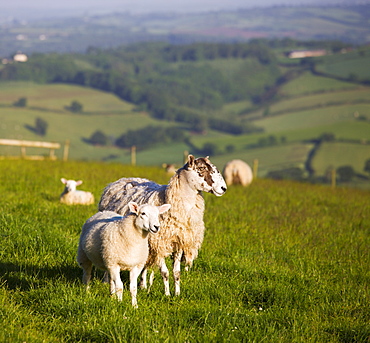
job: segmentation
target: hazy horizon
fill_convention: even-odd
[[[77,2],[74,0],[54,1],[48,0],[33,0],[31,4],[29,0],[14,0],[1,4],[0,17],[9,16],[17,18],[24,19],[73,15],[106,13],[115,11],[128,12],[133,14],[153,12],[200,12],[204,11],[233,10],[242,8],[263,7],[277,6],[318,5],[324,5],[348,3],[348,0],[245,0],[230,0],[226,2],[223,0],[154,0],[81,0]]]

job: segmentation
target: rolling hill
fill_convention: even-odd
[[[278,86],[274,97],[258,106],[248,100],[225,103],[220,109],[204,111],[208,117],[223,118],[232,122],[251,123],[263,131],[236,135],[209,129],[201,133],[192,132],[185,123],[155,119],[145,110],[110,93],[70,84],[37,84],[30,82],[0,82],[0,102],[1,138],[56,141],[62,144],[67,140],[71,141],[70,158],[78,160],[113,161],[129,164],[131,160],[130,151],[113,146],[114,141],[123,133],[147,127],[177,127],[185,131],[188,138],[185,142],[166,144],[153,144],[149,149],[137,150],[137,163],[141,165],[154,165],[159,166],[163,163],[174,163],[178,166],[182,165],[184,150],[199,156],[209,154],[220,168],[231,158],[240,158],[253,165],[254,159],[259,161],[259,176],[263,177],[275,172],[283,172],[294,168],[299,170],[302,179],[323,179],[331,167],[351,166],[357,176],[356,183],[363,187],[370,187],[364,169],[365,163],[370,157],[370,87],[357,81],[346,81],[336,75],[319,75],[315,72],[333,59],[359,68],[357,64],[347,62],[360,56],[363,64],[369,60],[367,53],[354,52],[349,55],[343,54],[316,59],[315,70],[303,68],[296,76]],[[107,146],[90,145],[89,139],[93,133],[100,130],[110,138]],[[37,117],[48,121],[47,135],[40,137],[32,129]],[[72,113],[65,108],[75,99],[83,105],[82,113]],[[0,155],[19,155],[19,148],[0,147]],[[220,70],[225,73],[231,70],[226,61],[212,61],[213,69],[218,65]],[[21,97],[27,97],[27,107],[12,106]],[[320,140],[323,135],[329,135],[333,140],[329,142]],[[59,158],[63,151],[57,151]]]

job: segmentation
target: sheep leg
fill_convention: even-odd
[[[135,308],[137,308],[138,307],[137,302],[137,280],[139,275],[142,270],[142,266],[134,266],[130,272],[130,290],[132,302],[132,306]]]
[[[144,267],[141,273],[140,288],[143,289],[147,289],[147,269],[148,268]]]
[[[159,263],[159,266],[161,274],[163,279],[165,290],[165,295],[169,296],[170,295],[169,282],[169,272],[165,262],[165,260],[166,259],[162,258]]]
[[[149,282],[149,287],[148,292],[149,292],[153,284],[154,278],[155,277],[154,270],[152,270],[150,275]]]
[[[77,260],[80,266],[83,270],[82,282],[87,286],[87,290],[88,288],[88,283],[90,282],[91,278],[92,266],[93,268],[92,262],[88,259],[86,255],[82,249],[79,249],[78,251],[78,255]]]
[[[83,269],[83,275],[82,280],[85,285],[86,285],[87,289],[89,288],[88,282],[89,283],[91,279],[92,265],[92,263],[91,262],[89,263],[85,263],[82,265],[81,265]]]
[[[174,254],[173,271],[174,280],[175,286],[175,294],[177,297],[180,293],[180,285],[181,265],[181,260],[183,252],[181,249],[180,251],[178,251]]]
[[[116,267],[108,269],[109,274],[110,284],[110,291],[111,295],[116,295],[119,301],[121,301],[122,300],[123,284],[120,278],[120,267],[118,266],[114,266]]]

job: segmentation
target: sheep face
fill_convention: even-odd
[[[135,220],[135,226],[140,229],[153,233],[157,233],[160,228],[159,215],[169,210],[171,206],[170,204],[165,204],[161,206],[155,206],[146,204],[139,206],[136,202],[131,202],[127,205],[129,205],[130,212],[135,214],[137,216]]]
[[[192,155],[188,155],[188,161],[184,167],[188,171],[187,176],[188,180],[191,181],[190,184],[194,185],[197,191],[203,191],[211,193],[217,196],[222,196],[226,192],[227,188],[225,181],[222,175],[219,171],[216,166],[211,163],[208,157],[195,159]]]
[[[64,190],[67,194],[67,192],[71,192],[76,191],[76,187],[82,184],[83,181],[79,180],[79,181],[72,180],[68,180],[64,178],[61,178],[61,181],[64,185],[65,183],[65,190]]]

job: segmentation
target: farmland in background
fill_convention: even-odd
[[[116,147],[114,143],[119,136],[130,131],[149,127],[175,127],[185,131],[187,141],[151,145],[144,149],[137,149],[137,164],[159,166],[165,163],[175,163],[178,167],[182,165],[184,151],[199,155],[210,155],[220,168],[231,158],[240,158],[252,165],[255,160],[259,160],[259,176],[263,177],[286,169],[299,168],[303,180],[312,177],[323,178],[329,169],[350,166],[354,169],[356,186],[369,188],[368,174],[364,169],[366,161],[370,158],[370,86],[353,76],[359,70],[364,72],[370,60],[368,48],[362,47],[353,51],[310,59],[303,59],[300,64],[287,67],[287,58],[282,56],[281,50],[274,50],[278,57],[282,75],[294,71],[294,76],[276,86],[275,96],[257,104],[250,98],[226,102],[220,108],[192,109],[205,118],[217,118],[242,125],[251,123],[262,131],[236,135],[208,128],[202,132],[193,132],[188,123],[156,119],[145,107],[125,100],[111,93],[76,85],[56,83],[48,84],[7,81],[0,82],[0,128],[1,138],[55,141],[64,144],[67,139],[71,142],[70,158],[78,160],[114,161],[127,164],[131,162],[130,150]],[[256,68],[256,60],[222,59],[168,63],[160,67],[168,73],[186,68],[195,73],[198,67],[202,71],[211,68],[225,77],[234,77],[241,68]],[[103,146],[89,144],[90,135],[99,130],[108,136],[108,143]],[[43,118],[48,124],[46,135],[41,137],[32,130],[37,118]],[[96,68],[82,56],[75,55],[72,59],[86,71]],[[83,105],[82,113],[71,113],[67,108],[75,99]],[[6,156],[19,154],[19,148],[0,147],[0,154]],[[329,135],[336,141],[318,146],[321,135]],[[19,107],[12,105],[21,97],[27,97],[27,106]],[[133,66],[124,62],[119,68],[130,71]],[[346,65],[345,74],[335,74],[335,70],[342,70]],[[269,66],[261,69],[262,74],[269,70]],[[336,69],[327,70],[332,64],[337,65]],[[157,51],[154,44],[148,48]],[[62,157],[62,149],[56,153]]]

